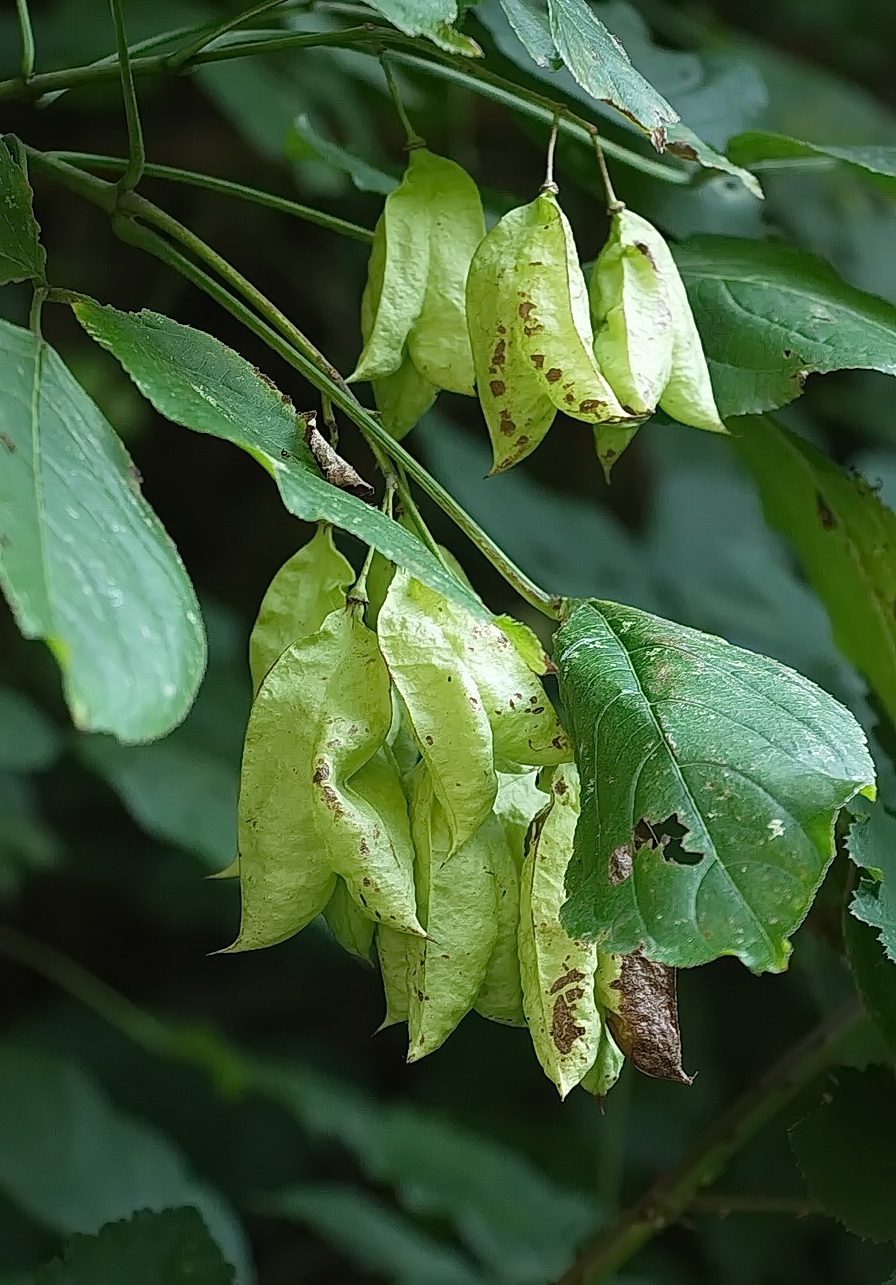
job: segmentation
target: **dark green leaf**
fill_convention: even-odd
[[[61,739],[57,727],[19,691],[0,685],[0,771],[29,772],[41,771],[51,766],[59,756]]]
[[[843,917],[843,930],[846,953],[853,979],[869,1017],[892,1053],[896,1055],[896,966],[887,956],[874,930],[847,911]]]
[[[296,117],[289,128],[286,138],[286,154],[289,159],[296,162],[315,158],[349,175],[355,187],[361,190],[387,195],[398,185],[399,180],[340,147],[322,136],[313,126],[308,116],[303,114]]]
[[[114,354],[143,393],[164,416],[186,427],[228,440],[248,451],[274,477],[287,510],[307,521],[327,520],[378,549],[386,558],[406,568],[417,579],[482,616],[483,607],[469,590],[448,574],[415,536],[383,513],[322,479],[305,443],[303,429],[290,402],[242,357],[213,337],[153,312],[127,313],[86,300],[75,305],[75,313],[90,335]]]
[[[40,231],[32,210],[33,193],[23,170],[15,161],[0,137],[0,284],[34,278],[43,279],[47,256],[39,240]]]
[[[603,949],[626,954],[643,944],[648,957],[676,966],[694,966],[726,954],[738,955],[751,969],[778,971],[786,967],[790,935],[802,921],[834,853],[833,823],[840,809],[855,793],[872,789],[874,771],[860,727],[846,709],[792,670],[715,638],[618,604],[578,604],[555,638],[555,656],[583,783],[582,810],[566,884],[570,895],[563,917],[572,936],[596,939]]]
[[[411,36],[423,35],[448,52],[472,57],[481,56],[481,50],[475,42],[453,28],[458,13],[457,0],[372,0],[373,5],[392,23],[402,31]]]
[[[896,1081],[890,1069],[872,1066],[862,1071],[843,1069],[838,1074],[838,1084],[826,1102],[790,1131],[791,1143],[811,1194],[825,1210],[855,1234],[876,1241],[896,1241],[896,1201],[892,1198],[896,1185]]]
[[[676,248],[675,253],[709,361],[716,398],[722,417],[756,413],[785,405],[801,394],[806,375],[844,369],[872,369],[896,375],[896,307],[845,283],[824,260],[786,244],[701,235]]]
[[[599,20],[586,0],[548,0],[551,34],[557,49],[576,81],[594,98],[610,104],[646,131],[659,148],[664,144],[666,127],[680,119],[674,109],[634,67],[621,43]]]
[[[852,860],[862,869],[863,874],[849,907],[853,915],[865,923],[879,930],[880,942],[889,960],[896,962],[896,817],[887,809],[880,805],[872,809],[869,816],[857,818],[851,826],[847,840],[847,847]]]
[[[824,145],[806,142],[783,135],[762,131],[751,131],[737,135],[728,141],[728,156],[738,164],[758,169],[765,168],[764,163],[805,158],[828,158],[833,161],[841,161],[879,175],[896,176],[896,146],[877,145],[857,146]],[[776,168],[772,163],[768,168]]]
[[[875,491],[858,475],[845,473],[831,459],[769,417],[745,417],[732,424],[732,446],[750,472],[760,492],[767,522],[790,541],[812,586],[829,612],[835,641],[843,654],[865,675],[892,718],[896,719],[896,515],[880,501]]]
[[[21,1285],[121,1285],[125,1281],[132,1285],[233,1285],[234,1269],[224,1259],[195,1208],[177,1208],[155,1213],[140,1211],[127,1221],[108,1223],[94,1236],[76,1236],[69,1242],[62,1260],[53,1262],[22,1278]]]
[[[230,864],[236,852],[237,773],[222,759],[196,745],[179,732],[164,741],[150,746],[125,747],[108,738],[84,738],[78,749],[89,766],[108,781],[140,826],[149,834],[200,856],[214,872]]]
[[[174,548],[140,491],[136,473],[119,438],[52,348],[34,333],[0,321],[0,456],[4,461],[0,478],[0,579],[24,636],[45,639],[62,667],[66,695],[75,723],[84,730],[107,731],[125,741],[146,741],[163,735],[183,718],[195,695],[205,665],[205,640],[196,596]]]
[[[95,1233],[103,1225],[144,1209],[159,1210],[184,1203],[198,1207],[225,1255],[238,1266],[241,1280],[247,1280],[245,1248],[237,1222],[218,1197],[190,1174],[175,1147],[152,1127],[118,1112],[89,1078],[71,1063],[6,1043],[0,1047],[0,1097],[5,1105],[0,1117],[0,1187],[37,1221],[60,1234]]]
[[[411,1220],[383,1206],[364,1191],[344,1186],[319,1186],[290,1187],[258,1202],[262,1211],[272,1216],[305,1223],[333,1244],[340,1254],[348,1256],[362,1268],[397,1285],[485,1285],[485,1280],[458,1252],[422,1233]]]
[[[500,0],[501,7],[510,25],[536,65],[540,67],[554,69],[561,60],[552,36],[547,10],[539,6],[538,0]],[[488,21],[480,9],[480,15],[484,21]]]

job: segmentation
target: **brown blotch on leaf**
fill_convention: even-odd
[[[652,266],[656,269],[656,263],[651,250],[644,242],[635,242],[634,244],[636,249],[645,256]]]
[[[576,969],[572,969],[557,979],[550,988],[549,994],[554,994],[568,986],[580,981],[584,980],[585,975],[580,971]]]
[[[544,354],[531,354],[530,359],[537,370],[543,369],[545,358]]]
[[[516,425],[506,408],[502,408],[500,415],[500,419],[499,426],[501,433],[507,436],[512,436],[516,431]]]
[[[500,335],[506,335],[506,326],[501,323],[498,323],[497,328],[497,333]]]
[[[361,498],[366,498],[374,494],[374,488],[359,475],[352,465],[342,458],[326,440],[318,430],[314,421],[310,419],[306,422],[305,440],[325,479],[338,488]]]
[[[629,845],[623,844],[614,848],[610,855],[608,866],[608,876],[610,884],[615,886],[623,882],[630,877],[633,867],[632,853]]]
[[[838,524],[837,520],[822,494],[818,491],[816,494],[816,505],[818,516],[822,526],[827,530],[835,529]]]
[[[554,793],[561,796],[568,792],[568,787],[565,781],[559,779],[553,786]],[[562,739],[558,736],[552,742],[558,749],[562,743]]]
[[[606,404],[596,399],[587,399],[580,402],[579,411],[584,414],[599,413],[605,406]]]
[[[568,1055],[577,1039],[585,1033],[585,1027],[577,1023],[575,1019],[575,999],[562,993],[557,995],[552,1012],[551,1038],[555,1046],[562,1055]]]
[[[0,435],[0,441],[9,454],[15,454],[17,449],[16,444],[8,434],[3,431]]]
[[[555,383],[559,381],[562,377],[562,370],[555,368],[551,368],[546,372],[545,377],[548,382]]]
[[[535,304],[530,299],[520,304],[518,308],[518,314],[521,319],[527,320]]]
[[[607,1019],[612,1034],[620,1049],[641,1072],[649,1076],[689,1084],[694,1080],[683,1071],[678,1014],[675,970],[663,964],[646,959],[640,950],[621,958],[621,975],[611,985],[620,995],[619,1013],[607,1012]]]
[[[506,341],[503,339],[499,339],[492,355],[492,359],[488,373],[495,374],[504,366],[506,358]]]
[[[489,389],[493,396],[498,397],[503,396],[506,390],[505,384],[503,380],[496,379],[489,382]]]
[[[322,760],[316,764],[312,777],[313,784],[320,784],[329,779],[330,772],[328,764]]]
[[[533,321],[531,324],[524,325],[523,329],[526,337],[530,338],[537,334],[541,333],[544,329],[543,325]]]

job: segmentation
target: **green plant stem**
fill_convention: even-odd
[[[838,1048],[866,1019],[861,1005],[855,999],[821,1023],[779,1060],[737,1101],[719,1118],[705,1137],[678,1167],[660,1176],[634,1205],[583,1249],[556,1285],[587,1285],[605,1280],[630,1260],[640,1248],[680,1217],[703,1188],[716,1179],[732,1156],[830,1064]]]
[[[36,55],[33,28],[30,15],[28,0],[16,0],[18,21],[20,29],[22,50],[21,59],[21,67],[23,80],[27,82],[33,75]]]
[[[172,56],[169,64],[172,71],[187,63],[212,42],[247,21],[283,4],[283,0],[262,0],[249,9],[239,13],[207,30]]]
[[[147,163],[144,168],[145,177],[171,181],[241,199],[290,215],[361,242],[370,243],[373,238],[372,230],[277,195],[214,176],[170,166]],[[100,154],[76,152],[56,151],[46,154],[79,167],[117,173],[123,171],[128,163],[125,159]]]
[[[406,134],[406,145],[408,149],[425,147],[425,141],[414,128],[407,114],[393,71],[386,55],[380,55],[380,61],[392,101]]]
[[[337,371],[284,315],[238,272],[195,235],[140,196],[132,192],[117,200],[116,187],[29,146],[26,151],[34,170],[62,184],[113,214],[113,229],[120,238],[160,258],[227,309],[323,393],[356,424],[366,438],[405,471],[425,491],[524,600],[551,619],[561,618],[562,600],[545,592],[508,558],[504,552],[425,468],[363,407]],[[177,239],[223,278],[231,290],[225,288],[166,241],[136,219],[143,218]],[[232,289],[250,299],[260,316],[233,294]]]
[[[118,183],[119,194],[129,192],[137,186],[142,176],[146,160],[143,135],[122,11],[122,0],[110,0],[110,7],[115,29],[119,65],[128,136],[128,163]]]

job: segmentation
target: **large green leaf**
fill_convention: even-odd
[[[834,637],[840,651],[864,674],[893,720],[896,714],[896,514],[882,503],[874,489],[856,474],[848,474],[825,455],[769,417],[745,417],[731,425],[733,447],[758,486],[767,522],[790,540],[807,577],[830,615]]]
[[[25,175],[0,138],[0,284],[32,278],[43,278],[47,256],[39,240],[39,228],[32,211],[32,191]]]
[[[743,166],[774,169],[777,162],[814,158],[844,162],[877,175],[896,176],[896,146],[879,145],[851,146],[827,145],[807,142],[779,134],[763,131],[750,131],[731,137],[727,149],[730,159]]]
[[[567,879],[568,901],[562,914],[571,936],[595,938],[604,950],[627,954],[642,944],[648,957],[676,966],[695,966],[726,954],[738,955],[751,969],[777,971],[786,967],[790,935],[802,921],[834,853],[834,821],[841,807],[859,791],[873,793],[874,771],[861,729],[846,708],[791,669],[715,638],[618,604],[590,602],[577,605],[556,636],[554,656],[571,721],[582,785],[582,810]]]
[[[230,441],[248,451],[274,477],[287,510],[306,521],[329,521],[378,549],[388,559],[406,568],[414,577],[481,616],[485,610],[473,594],[444,568],[414,535],[376,509],[322,478],[303,439],[302,426],[290,402],[244,358],[211,336],[153,312],[127,313],[83,299],[74,306],[75,313],[89,334],[113,353],[157,411],[185,427]]]
[[[862,870],[862,876],[849,907],[853,916],[879,931],[880,943],[890,961],[896,962],[896,816],[889,810],[880,805],[871,811],[870,816],[857,818],[850,829],[847,841],[847,848],[852,859]]]
[[[823,259],[786,244],[700,235],[674,249],[709,361],[717,401],[722,417],[763,412],[786,404],[800,395],[807,375],[843,369],[872,369],[896,375],[896,306],[850,286]]]
[[[387,195],[398,186],[399,179],[382,171],[321,135],[315,128],[308,115],[303,113],[295,117],[287,132],[285,143],[286,154],[289,160],[296,162],[317,159],[349,175],[355,187],[361,190]]]
[[[426,36],[443,49],[450,53],[458,53],[468,56],[481,56],[481,50],[475,42],[454,29],[453,24],[456,20],[458,11],[457,0],[372,0],[373,5],[392,23],[402,31],[411,36]]]
[[[842,1068],[838,1073],[838,1084],[821,1106],[792,1129],[789,1137],[811,1195],[830,1214],[855,1234],[876,1241],[896,1241],[896,1201],[892,1198],[896,1185],[896,1081],[890,1069],[874,1065],[862,1071]]]
[[[226,1257],[237,1266],[242,1283],[251,1277],[240,1227],[221,1200],[188,1172],[182,1156],[166,1138],[150,1126],[119,1113],[84,1072],[60,1059],[5,1043],[0,1048],[0,1098],[5,1106],[0,1114],[0,1187],[39,1223],[61,1234],[96,1233],[103,1224],[143,1211],[190,1204],[199,1209]]]
[[[0,579],[21,630],[27,637],[45,639],[62,667],[65,692],[75,723],[83,729],[109,732],[126,741],[146,741],[163,735],[183,718],[195,695],[205,664],[205,641],[198,604],[177,553],[139,489],[137,475],[118,436],[51,347],[35,334],[0,320],[0,522]]]
[[[76,1236],[67,1245],[64,1257],[17,1279],[15,1285],[121,1285],[124,1280],[133,1285],[233,1285],[235,1271],[223,1258],[196,1208],[185,1207],[157,1212],[140,1211],[128,1220],[105,1224],[95,1236]]]

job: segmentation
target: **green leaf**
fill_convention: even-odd
[[[294,162],[317,159],[349,175],[355,188],[386,196],[397,187],[399,180],[349,152],[322,136],[305,113],[295,118],[287,133],[286,142],[286,156]]]
[[[854,982],[870,1019],[892,1053],[896,1055],[896,966],[887,956],[875,931],[868,924],[862,923],[848,910],[843,916],[843,931],[846,954]]]
[[[18,1279],[16,1285],[119,1285],[126,1279],[130,1285],[176,1285],[179,1281],[193,1285],[234,1285],[234,1269],[225,1261],[196,1209],[187,1207],[156,1212],[140,1211],[127,1221],[108,1223],[94,1236],[76,1236],[67,1245],[64,1257]]]
[[[455,30],[453,26],[458,14],[457,0],[371,0],[375,8],[400,30],[411,36],[425,35],[446,52],[472,57],[482,56],[482,52],[476,42]]]
[[[838,1072],[838,1084],[825,1102],[790,1131],[791,1144],[810,1191],[826,1212],[855,1234],[875,1241],[896,1241],[896,1202],[892,1199],[896,1183],[896,1081],[890,1070],[875,1065],[862,1071],[843,1069]]]
[[[57,727],[29,700],[21,693],[11,688],[0,686],[0,771],[33,772],[45,770],[55,762],[61,750],[61,738]]]
[[[421,1232],[411,1220],[388,1209],[365,1192],[345,1186],[309,1185],[289,1188],[265,1197],[258,1202],[261,1210],[268,1215],[305,1223],[327,1239],[341,1255],[351,1258],[358,1266],[399,1285],[485,1285],[485,1279],[456,1251]]]
[[[772,170],[778,167],[773,162],[803,158],[829,158],[834,161],[841,161],[878,175],[896,176],[896,146],[877,145],[857,146],[841,146],[812,143],[765,131],[748,131],[735,136],[729,140],[727,151],[730,158],[740,165],[758,169],[766,168]]]
[[[39,241],[40,231],[32,210],[33,193],[23,170],[15,161],[0,137],[0,284],[33,278],[42,279],[45,273],[46,253]]]
[[[790,245],[726,237],[698,236],[674,250],[709,361],[717,401],[722,417],[756,413],[785,405],[801,394],[807,375],[843,369],[872,369],[896,375],[896,306],[846,284],[824,260]]]
[[[150,835],[198,855],[214,873],[230,863],[236,851],[237,774],[228,763],[192,742],[179,732],[157,744],[135,747],[122,746],[110,738],[84,738],[78,746],[79,755],[90,768],[107,781],[140,826]]]
[[[65,692],[74,722],[84,730],[109,732],[124,741],[146,741],[165,734],[184,717],[195,695],[205,666],[205,639],[196,597],[175,549],[139,489],[134,468],[118,436],[51,347],[35,334],[0,320],[0,452],[5,460],[0,478],[0,510],[4,522],[0,544],[0,580],[24,636],[45,639],[62,667]]]
[[[5,1043],[0,1046],[0,1095],[5,1106],[0,1119],[0,1187],[37,1221],[60,1234],[95,1233],[104,1225],[140,1210],[158,1210],[177,1205],[193,1205],[202,1213],[215,1240],[231,1262],[238,1266],[241,1281],[249,1279],[243,1236],[234,1217],[220,1199],[188,1172],[183,1158],[169,1141],[151,1126],[120,1113],[83,1071],[61,1059]]]
[[[856,474],[846,473],[827,456],[768,417],[744,417],[733,426],[732,445],[759,489],[767,522],[790,541],[814,590],[827,609],[838,649],[863,673],[893,719],[896,714],[896,514],[883,504],[872,487]]]
[[[274,477],[287,510],[306,521],[329,521],[379,550],[389,560],[408,569],[416,578],[482,616],[483,606],[456,578],[449,574],[415,536],[383,513],[324,480],[311,457],[292,404],[239,354],[209,335],[152,312],[128,313],[81,299],[73,309],[87,332],[115,355],[135,383],[161,414],[185,427],[230,441],[246,450]]]
[[[633,66],[621,43],[599,20],[586,0],[548,0],[551,34],[558,51],[575,79],[592,97],[610,104],[646,131],[659,149],[664,145],[666,127],[680,119],[674,109]]]
[[[878,804],[869,816],[857,818],[851,826],[847,840],[847,848],[852,859],[864,872],[849,907],[853,916],[879,931],[880,942],[888,958],[896,963],[896,816],[889,810]]]
[[[554,69],[562,62],[551,33],[549,17],[546,10],[539,7],[537,0],[500,0],[501,6],[511,27],[534,62],[540,67]],[[478,16],[483,17],[481,8]]]
[[[578,604],[556,635],[555,650],[562,695],[571,720],[582,784],[582,811],[567,879],[569,898],[562,917],[572,937],[594,939],[603,951],[626,954],[643,945],[647,957],[674,966],[694,966],[731,953],[755,971],[780,971],[786,966],[790,935],[802,921],[834,853],[834,821],[841,807],[858,792],[873,792],[874,770],[861,729],[846,709],[801,676],[774,661],[736,648],[724,641],[615,603]]]

